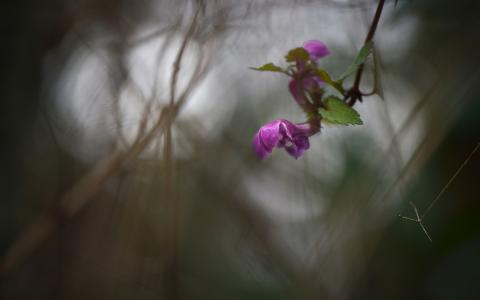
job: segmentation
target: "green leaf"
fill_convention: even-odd
[[[373,42],[367,42],[361,49],[357,55],[353,63],[347,69],[339,78],[338,81],[342,81],[346,78],[355,73],[360,66],[365,63],[368,57],[372,51],[373,49]]]
[[[306,61],[309,59],[309,55],[307,51],[303,48],[301,47],[297,47],[299,48],[295,48],[289,51],[285,57],[286,61],[289,62],[294,62],[300,60]]]
[[[348,105],[342,100],[335,96],[330,96],[323,101],[325,108],[321,108],[319,111],[323,119],[327,123],[338,125],[362,125],[363,123],[357,111]]]
[[[257,68],[251,67],[250,68],[250,69],[258,71],[263,71],[276,72],[285,73],[285,72],[281,67],[274,65],[276,64],[271,63],[267,63],[262,66]]]
[[[326,83],[334,88],[342,94],[344,94],[344,89],[342,85],[341,81],[334,81],[330,76],[326,70],[317,68],[313,71],[315,71],[315,75],[316,75],[320,78]]]

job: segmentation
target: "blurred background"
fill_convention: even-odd
[[[280,65],[286,52],[312,38],[325,42],[333,53],[319,63],[338,76],[352,61],[362,44],[378,2],[366,0],[243,0],[122,0],[42,1],[24,0],[1,4],[1,65],[0,299],[480,299],[480,227],[479,208],[480,152],[474,153],[422,221],[433,241],[429,241],[420,224],[397,217],[401,214],[415,219],[411,201],[422,215],[480,141],[480,22],[478,1],[416,0],[386,1],[375,39],[377,73],[369,61],[361,86],[366,93],[376,85],[379,93],[356,104],[365,125],[352,127],[325,126],[320,134],[311,138],[311,149],[297,161],[278,149],[266,161],[259,161],[251,149],[251,139],[261,125],[279,117],[302,123],[304,117],[288,93],[286,77],[249,70],[270,61]]]

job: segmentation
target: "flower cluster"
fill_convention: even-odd
[[[343,80],[354,72],[359,65],[363,64],[372,49],[363,47],[353,64],[338,80],[332,80],[328,72],[318,67],[318,61],[331,53],[325,44],[316,40],[311,40],[304,43],[302,47],[296,48],[289,51],[285,58],[288,64],[287,68],[282,68],[271,63],[266,64],[261,67],[252,69],[259,71],[265,71],[282,73],[290,77],[288,88],[296,102],[307,115],[307,122],[296,124],[284,119],[275,120],[261,127],[253,139],[253,147],[255,152],[260,159],[264,159],[276,148],[283,148],[292,156],[297,159],[309,148],[309,137],[319,132],[321,127],[321,122],[340,125],[348,125],[363,124],[357,112],[344,101],[335,95],[325,96],[327,86],[331,87],[334,91],[342,96],[346,95],[343,85]]]
[[[316,75],[312,69],[307,68],[307,62],[302,57],[298,57],[295,62],[296,64],[296,70],[293,71],[289,84],[289,90],[299,105],[303,105],[307,104],[306,91],[311,93],[324,87],[325,84],[321,78]],[[315,64],[321,58],[331,54],[326,45],[319,41],[308,41],[304,43],[303,48],[308,54],[308,58],[311,64]]]

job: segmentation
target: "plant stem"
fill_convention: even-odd
[[[345,94],[345,99],[350,106],[353,106],[357,100],[362,101],[362,94],[360,90],[360,84],[362,77],[364,69],[364,64],[361,64],[358,69],[356,73],[354,83],[351,89],[347,91],[346,96]],[[364,44],[365,45],[373,40],[380,18],[386,0],[379,0],[376,11],[371,24],[367,35]]]

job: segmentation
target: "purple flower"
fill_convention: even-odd
[[[324,87],[325,83],[317,76],[311,71],[305,69],[306,61],[297,61],[297,76],[295,76],[290,80],[288,88],[290,92],[297,102],[298,104],[302,105],[306,103],[307,101],[305,96],[306,92],[311,92],[317,89]],[[314,63],[319,59],[326,56],[330,54],[330,52],[324,43],[316,40],[311,40],[304,43],[303,47],[309,54],[311,61]]]
[[[310,41],[306,41],[303,45],[303,48],[308,52],[312,61],[315,61],[330,54],[330,52],[326,45],[320,41],[316,40],[308,40]]]
[[[253,142],[253,148],[258,157],[263,160],[272,152],[273,148],[284,148],[292,156],[296,159],[302,155],[309,147],[309,141],[308,139],[311,134],[310,124],[295,124],[283,119],[278,119],[261,127],[257,134],[255,136]]]

